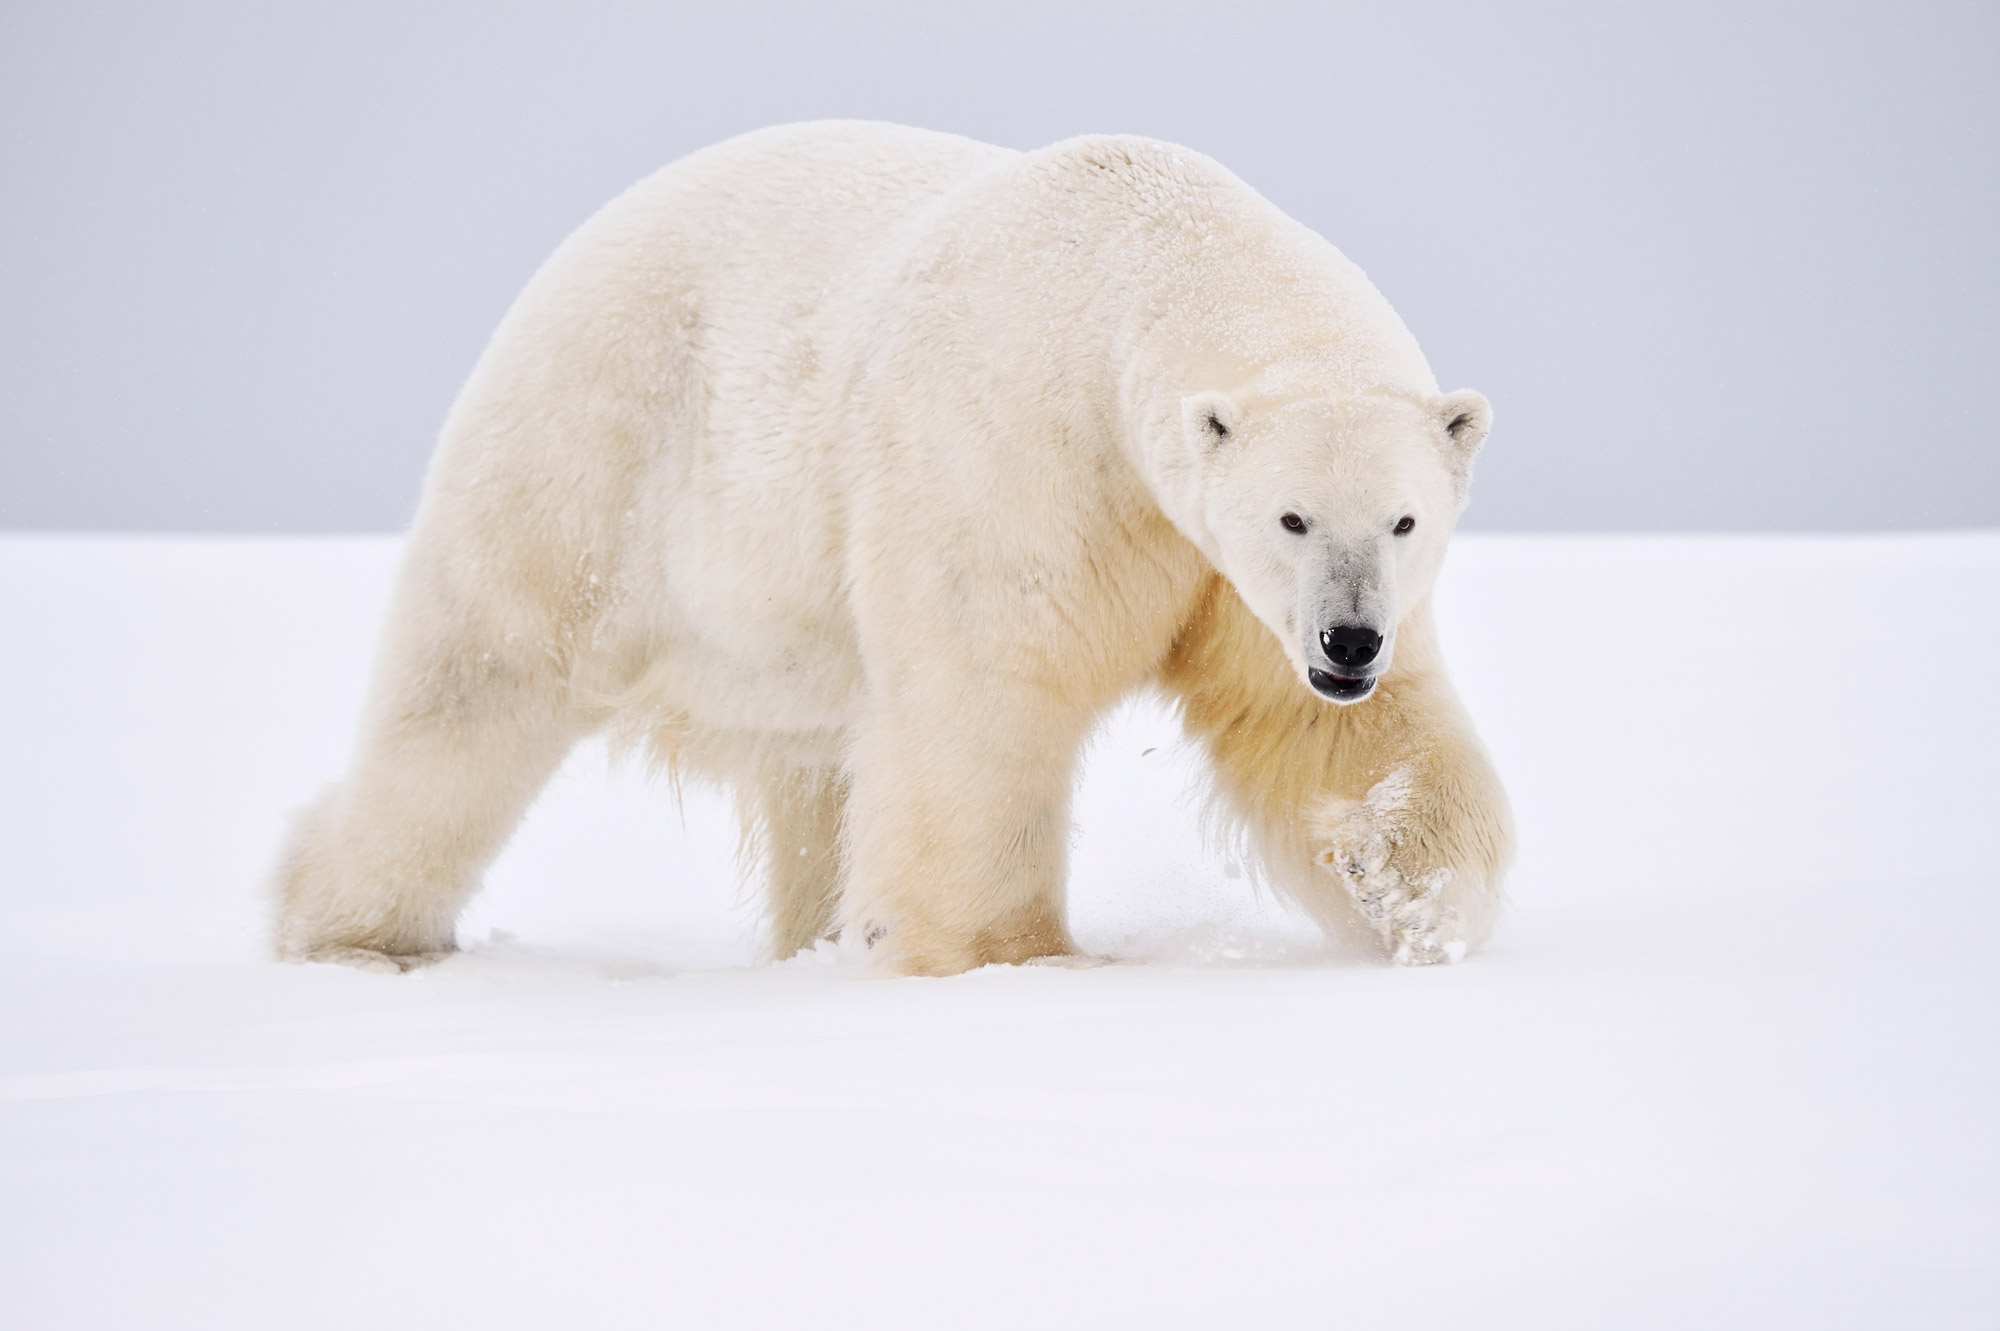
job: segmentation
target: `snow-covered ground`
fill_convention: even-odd
[[[1199,836],[1198,771],[1157,709],[1138,704],[1105,728],[1080,799],[1072,898],[1081,941],[1130,964],[878,981],[811,957],[760,967],[724,805],[698,790],[684,800],[584,751],[536,809],[461,931],[467,954],[405,978],[265,961],[258,889],[288,812],[340,768],[396,546],[388,540],[0,539],[0,1326],[39,1327],[1688,1327],[1990,1327],[2000,1323],[2000,534],[1874,539],[1459,539],[1440,609],[1460,680],[1514,790],[1523,842],[1510,913],[1492,947],[1458,968],[1407,971],[1337,959]]]

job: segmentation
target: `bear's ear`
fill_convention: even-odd
[[[1233,438],[1237,427],[1237,410],[1234,403],[1224,394],[1217,392],[1202,392],[1182,399],[1184,433],[1189,442],[1201,448],[1210,448],[1227,443]]]
[[[1486,399],[1475,390],[1463,389],[1446,395],[1439,400],[1436,411],[1454,467],[1462,472],[1469,467],[1472,459],[1490,431],[1493,411]]]

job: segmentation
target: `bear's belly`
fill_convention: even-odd
[[[645,686],[636,701],[648,726],[686,724],[698,729],[772,735],[846,730],[858,717],[862,692],[862,671],[850,652],[828,651],[825,641],[788,649],[752,652],[684,636],[660,643],[647,670]]]
[[[853,625],[840,583],[839,562],[806,542],[752,537],[758,526],[700,521],[684,510],[659,530],[677,533],[656,546],[649,594],[639,599],[626,631],[645,644],[642,683],[629,699],[639,725],[772,736],[847,730],[859,715],[865,678]]]

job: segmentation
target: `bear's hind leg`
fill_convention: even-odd
[[[763,774],[756,792],[753,834],[764,855],[768,880],[767,914],[771,958],[782,961],[834,933],[840,895],[843,858],[841,838],[848,793],[847,777],[835,767],[785,765]]]
[[[403,970],[454,950],[454,923],[484,869],[578,734],[552,669],[518,654],[511,661],[491,647],[431,642],[418,649],[386,652],[352,771],[301,814],[277,872],[276,950],[286,959],[331,961],[380,970]]]

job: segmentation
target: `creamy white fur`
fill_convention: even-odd
[[[559,248],[509,312],[447,420],[413,530],[351,774],[303,814],[278,875],[277,945],[284,955],[397,969],[452,948],[454,919],[527,804],[576,738],[597,729],[639,742],[672,769],[729,784],[768,869],[774,954],[851,927],[894,969],[927,974],[1072,952],[1062,905],[1070,791],[1081,744],[1107,706],[1148,684],[1167,689],[1216,763],[1218,793],[1258,847],[1264,873],[1332,929],[1380,939],[1400,961],[1455,959],[1488,928],[1511,843],[1504,795],[1447,683],[1427,600],[1490,416],[1477,393],[1441,395],[1413,338],[1357,268],[1206,157],[1144,138],[1085,137],[1026,154],[890,125],[839,123],[783,127],[723,143],[660,171],[605,208]],[[1367,700],[1339,706],[1307,686],[1320,630],[1351,619],[1380,627],[1382,675]]]

